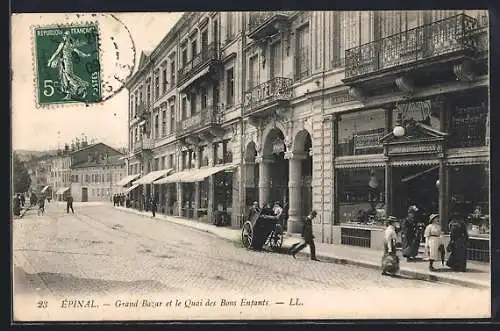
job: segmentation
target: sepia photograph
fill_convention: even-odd
[[[483,10],[357,11],[268,11],[73,13],[16,13],[11,15],[11,106],[12,166],[11,200],[12,322],[96,321],[325,320],[364,319],[462,319],[491,318],[490,199],[489,11]]]

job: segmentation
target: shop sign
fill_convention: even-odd
[[[434,143],[430,144],[416,144],[394,145],[387,145],[387,155],[404,154],[421,154],[438,153],[442,153],[442,145],[438,143]]]
[[[339,93],[334,94],[329,97],[328,100],[329,105],[335,105],[349,102],[354,100],[347,90]]]
[[[355,135],[354,138],[354,143],[355,149],[363,149],[374,148],[378,148],[382,147],[382,146],[379,141],[381,137],[382,139],[383,134],[376,133],[376,134]]]
[[[285,145],[283,140],[279,138],[277,138],[272,142],[273,152],[274,154],[278,154],[285,151]]]

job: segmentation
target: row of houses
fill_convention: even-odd
[[[71,194],[74,200],[83,202],[92,201],[110,201],[113,194],[122,193],[123,187],[118,183],[127,175],[126,164],[123,153],[103,143],[88,144],[84,141],[81,146],[72,149],[67,145],[55,155],[37,163],[32,172],[36,180],[31,182],[36,184],[32,190],[46,195],[58,200],[64,200],[66,196]]]
[[[375,11],[323,12],[307,11],[243,12],[200,12],[184,14],[153,51],[142,52],[138,69],[126,83],[129,94],[128,192],[131,196],[154,195],[159,202],[161,212],[209,222],[217,210],[228,213],[231,227],[242,226],[250,201],[279,201],[288,208],[287,232],[300,232],[303,217],[312,210],[319,212],[313,230],[321,242],[380,248],[382,241],[381,220],[388,215],[404,218],[409,205],[416,204],[424,214],[438,213],[444,230],[452,216],[468,220],[472,240],[471,259],[486,259],[489,248],[489,134],[488,21],[487,11]]]

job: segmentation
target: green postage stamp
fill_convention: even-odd
[[[36,89],[38,104],[41,106],[55,104],[80,103],[94,103],[102,101],[101,70],[99,52],[99,32],[97,24],[91,24],[72,26],[38,27],[34,29],[36,72]]]

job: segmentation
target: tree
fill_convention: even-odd
[[[27,192],[31,185],[31,179],[29,175],[28,171],[23,161],[21,161],[15,152],[13,155],[13,184],[14,192]]]

